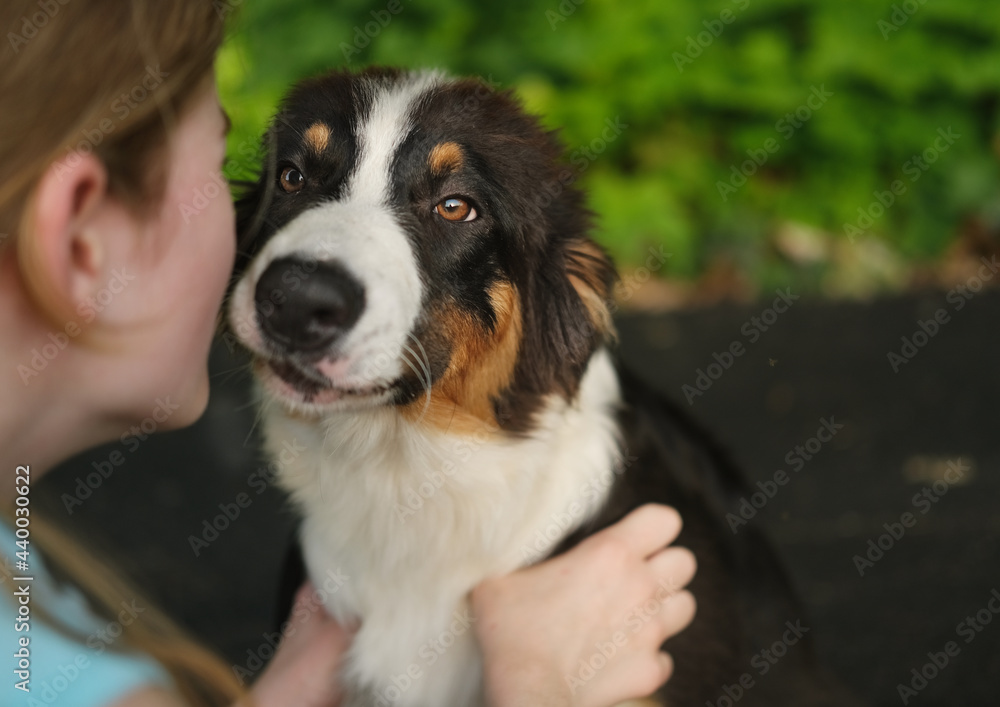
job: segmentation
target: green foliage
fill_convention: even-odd
[[[219,63],[220,89],[236,126],[231,141],[232,175],[243,176],[254,167],[256,143],[282,92],[296,79],[335,67],[377,64],[444,68],[453,73],[484,76],[517,89],[529,108],[561,131],[569,150],[593,149],[579,175],[601,217],[598,237],[625,266],[641,262],[648,247],[661,245],[672,254],[666,272],[692,278],[719,257],[735,262],[764,284],[796,282],[795,271],[774,252],[771,236],[787,223],[800,224],[833,240],[848,241],[845,225],[867,225],[861,211],[873,216],[865,231],[913,262],[938,256],[966,220],[978,219],[991,228],[999,225],[1000,6],[979,0],[908,0],[895,5],[873,0],[571,0],[439,0],[432,5],[414,1],[253,0],[244,5]],[[869,206],[898,179],[904,190],[883,214]],[[628,125],[621,136],[604,145],[601,138],[607,119]],[[940,129],[959,135],[943,152],[934,148]],[[926,152],[935,162],[925,171],[912,161]],[[743,185],[733,172],[751,172]]]

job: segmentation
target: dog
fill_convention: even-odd
[[[279,480],[301,514],[300,542],[309,576],[329,590],[325,608],[341,623],[361,622],[340,678],[351,706],[482,706],[482,668],[467,597],[475,584],[562,552],[646,502],[661,502],[678,508],[685,525],[678,543],[694,551],[700,568],[690,587],[700,607],[692,625],[664,645],[675,658],[675,674],[650,705],[840,704],[814,662],[803,614],[770,545],[751,527],[734,535],[723,520],[746,492],[738,470],[710,439],[675,407],[615,363],[612,312],[615,271],[606,253],[591,239],[592,218],[566,164],[558,137],[525,112],[510,92],[435,72],[372,68],[356,73],[338,71],[303,81],[291,90],[262,141],[266,155],[261,175],[238,199],[239,256],[227,307],[230,328],[250,353],[261,392],[263,444],[280,466]],[[784,656],[761,673],[754,659],[781,642]]]

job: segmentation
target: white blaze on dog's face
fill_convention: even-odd
[[[608,333],[607,301],[613,272],[603,252],[587,238],[588,216],[578,191],[567,186],[558,143],[509,97],[474,81],[449,81],[440,74],[369,70],[361,74],[335,73],[299,84],[286,99],[267,136],[264,176],[239,202],[241,258],[229,308],[229,325],[255,356],[257,373],[266,391],[293,412],[312,416],[371,406],[394,406],[402,414],[447,428],[486,421],[514,431],[527,429],[546,395],[573,396],[591,353]]]

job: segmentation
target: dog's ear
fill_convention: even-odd
[[[569,400],[575,397],[592,355],[601,346],[614,339],[612,291],[616,278],[614,266],[606,252],[590,238],[594,216],[586,206],[584,194],[574,183],[576,175],[566,163],[566,152],[557,132],[545,129],[536,118],[525,113],[515,97],[505,93],[499,100],[515,117],[509,122],[522,124],[516,150],[509,151],[521,160],[516,170],[519,200],[513,213],[505,216],[515,223],[521,261],[510,268],[521,299],[523,331],[513,400],[525,393],[537,399],[556,393]],[[523,412],[524,406],[512,408]]]
[[[559,241],[559,253],[552,258],[554,275],[559,281],[553,284],[553,291],[559,294],[553,301],[555,310],[546,318],[549,322],[548,343],[554,355],[554,373],[559,389],[567,396],[575,395],[577,386],[591,357],[597,348],[613,340],[615,335],[611,316],[612,306],[611,296],[616,275],[614,267],[607,253],[592,240],[581,234]]]
[[[258,242],[266,207],[267,195],[265,185],[265,174],[262,174],[256,182],[244,182],[234,185],[237,195],[235,203],[237,248],[236,259],[234,266],[234,278],[238,278],[248,266],[258,248]]]
[[[274,195],[275,176],[276,164],[274,164],[274,132],[273,126],[261,137],[261,153],[263,157],[258,178],[253,181],[237,181],[232,183],[237,196],[235,204],[237,241],[237,252],[234,270],[234,279],[238,278],[249,264],[257,250],[266,225],[265,220],[270,202]]]
[[[612,290],[617,277],[615,268],[610,257],[603,248],[588,238],[581,238],[568,241],[565,246],[565,263],[566,277],[586,311],[587,317],[585,327],[592,331],[595,338],[594,345],[606,343],[616,338],[612,316],[613,309]]]
[[[565,210],[555,203],[547,219],[549,231],[540,266],[527,282],[523,297],[524,327],[520,374],[533,390],[542,393],[556,392],[569,399],[575,396],[581,379],[595,350],[614,339],[612,291],[616,276],[613,264],[606,252],[586,235],[590,225],[590,215],[582,205],[582,198],[576,193],[567,196],[570,208]]]

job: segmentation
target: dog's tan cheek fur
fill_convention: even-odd
[[[451,344],[452,354],[448,369],[433,387],[429,406],[423,394],[400,411],[409,420],[441,430],[457,434],[474,435],[498,433],[502,421],[496,421],[493,402],[512,382],[522,336],[520,297],[509,283],[499,283],[489,292],[496,314],[496,324],[492,332],[488,331],[471,316],[455,308],[445,308],[438,311],[435,321]]]

